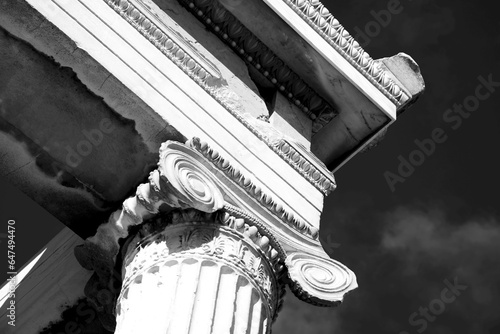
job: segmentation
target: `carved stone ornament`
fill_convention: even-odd
[[[333,175],[321,161],[306,149],[295,143],[282,138],[276,145],[287,159],[289,159],[295,164],[296,168],[303,176],[305,178],[318,189],[327,197],[336,187],[336,183]]]
[[[200,333],[212,329],[210,333],[226,333],[234,325],[237,333],[269,333],[272,320],[276,318],[285,292],[284,285],[280,281],[285,270],[277,252],[269,243],[269,239],[258,232],[256,228],[248,225],[243,219],[224,214],[208,214],[193,209],[175,210],[166,215],[160,215],[144,224],[130,236],[122,248],[123,266],[122,272],[123,284],[116,308],[117,322],[115,333],[122,334],[143,332],[152,333],[165,333],[164,327],[173,333]],[[135,320],[145,304],[155,305],[146,327]]]
[[[194,208],[206,212],[213,212],[222,208],[224,201],[218,186],[215,183],[212,173],[192,157],[193,150],[184,145],[173,142],[168,142],[163,144],[160,150],[160,156],[157,173],[153,172],[150,179],[150,184],[157,188],[155,190],[170,200],[169,204],[174,207],[183,208]]]
[[[324,39],[385,95],[398,107],[404,104],[410,98],[396,82],[392,80],[386,72],[358,43],[320,1],[316,0],[276,0],[285,2],[292,9]]]
[[[219,70],[201,54],[197,52],[194,48],[184,41],[182,37],[177,37],[175,31],[155,19],[154,15],[149,15],[146,18],[147,7],[138,2],[134,5],[131,1],[125,0],[103,0],[154,45],[166,56],[195,81],[202,85],[210,85],[218,81],[221,77]]]
[[[323,258],[309,254],[300,252],[295,253],[287,254],[286,264],[291,281],[290,288],[300,299],[312,304],[320,306],[334,306],[340,303],[347,292],[357,288],[356,278],[353,272],[348,268],[339,262],[331,259]]]
[[[291,234],[286,238],[277,235],[284,229],[279,220],[263,221],[248,208],[242,209],[229,202],[224,190],[229,182],[240,189],[240,201],[251,201],[255,192],[249,177],[242,174],[226,160],[207,160],[207,145],[193,138],[187,145],[170,141],[161,146],[158,168],[150,173],[149,182],[138,186],[136,196],[124,201],[122,210],[114,212],[107,223],[100,225],[95,235],[75,249],[75,255],[84,268],[96,271],[85,287],[85,294],[95,305],[102,323],[110,330],[115,330],[115,315],[119,321],[120,334],[133,333],[127,328],[134,328],[125,315],[141,312],[136,306],[138,298],[149,298],[165,309],[180,309],[185,300],[178,305],[172,299],[186,284],[205,289],[200,282],[212,280],[210,291],[221,291],[221,296],[199,296],[207,302],[213,298],[232,298],[228,305],[238,304],[242,308],[251,300],[261,306],[255,313],[244,311],[249,316],[254,313],[258,328],[248,333],[267,333],[270,327],[266,325],[275,318],[282,302],[284,284],[288,283],[295,294],[301,299],[316,305],[335,305],[342,301],[343,295],[356,287],[355,275],[346,267],[328,257],[317,240],[307,242]],[[184,270],[190,283],[161,287],[165,280],[182,277]],[[226,283],[227,276],[239,282],[237,286],[247,286],[250,292],[241,299],[234,283]],[[264,200],[259,204],[284,215],[283,207],[278,203],[271,205]],[[227,175],[214,168],[214,163],[229,170],[235,182],[229,180]],[[229,292],[225,293],[215,287],[220,278]],[[155,289],[169,297],[165,300],[156,298]],[[230,314],[218,320],[227,325]],[[181,325],[178,320],[172,320],[174,329]],[[217,159],[218,153],[212,150],[211,157]],[[188,315],[178,310],[180,319]],[[203,278],[208,269],[210,278]],[[189,332],[180,329],[180,334]]]
[[[237,166],[214,150],[205,142],[200,141],[198,138],[194,138],[190,143],[192,147],[199,152],[217,168],[221,170],[227,177],[244,189],[247,194],[255,199],[259,202],[273,214],[286,224],[301,233],[313,239],[318,239],[319,232],[315,227],[305,221],[300,217],[293,213],[291,209],[273,195],[268,193],[263,189],[263,185],[258,184],[251,175],[244,175]]]

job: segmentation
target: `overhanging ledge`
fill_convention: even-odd
[[[212,8],[222,5],[224,9],[214,9],[220,17],[225,10],[231,15],[224,14],[225,18],[231,18],[231,28],[228,32],[230,41],[236,41],[236,53],[240,47],[247,53],[245,46],[247,40],[257,38],[270,49],[275,56],[271,78],[278,78],[278,88],[279,84],[280,63],[291,69],[336,111],[336,116],[323,125],[312,137],[311,150],[331,169],[336,170],[383,133],[399,114],[413,103],[423,91],[424,85],[418,66],[410,57],[404,54],[399,54],[393,57],[375,60],[369,56],[346,30],[319,1],[303,0],[264,1],[260,0],[238,1],[226,0],[210,1],[192,0],[194,5],[203,18],[213,16]],[[251,32],[232,36],[231,31],[236,30],[239,23]],[[231,14],[239,21],[234,23]]]

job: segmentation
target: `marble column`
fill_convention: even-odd
[[[100,225],[95,235],[85,240],[84,244],[75,249],[75,255],[82,266],[94,272],[85,289],[87,298],[95,305],[102,324],[109,330],[119,334],[189,334],[269,334],[272,322],[276,317],[281,306],[286,284],[298,298],[315,305],[326,306],[338,306],[345,294],[357,286],[354,274],[345,266],[327,256],[309,229],[297,223],[294,228],[284,224],[284,219],[289,216],[264,192],[264,186],[252,181],[251,175],[242,175],[239,169],[206,144],[195,138],[185,144],[169,141],[161,146],[158,168],[151,172],[148,182],[140,185],[134,196],[125,200],[121,210],[112,213],[107,223]]]
[[[208,215],[196,210],[177,211],[157,220],[162,227],[152,233],[152,226],[157,222],[146,224],[133,238],[126,250],[123,265],[123,284],[116,308],[117,322],[115,334],[145,333],[152,334],[207,334],[240,333],[257,334],[270,332],[270,324],[275,314],[279,297],[277,275],[277,252],[270,246],[267,237],[262,236],[242,219],[226,216],[224,222],[215,215]]]

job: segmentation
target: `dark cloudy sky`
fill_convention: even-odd
[[[350,267],[357,275],[360,287],[347,297],[344,304],[337,309],[317,308],[298,301],[291,293],[287,293],[285,305],[272,331],[277,334],[358,334],[365,333],[398,334],[410,333],[449,334],[500,334],[500,238],[499,175],[500,111],[497,107],[500,100],[500,86],[466,118],[452,122],[444,120],[445,115],[452,116],[447,110],[475,95],[480,76],[500,83],[500,21],[494,1],[457,1],[401,0],[402,9],[364,48],[376,59],[404,52],[412,56],[420,66],[426,83],[426,91],[417,104],[401,116],[378,147],[353,159],[336,174],[338,189],[326,200],[321,229],[321,239],[328,253]],[[10,210],[0,212],[2,221],[14,214],[18,222],[18,256],[20,260],[31,256],[27,250],[39,248],[48,241],[32,232],[34,226],[43,225],[47,236],[52,234],[61,226],[43,210],[38,211],[29,199],[1,179],[0,185],[2,200]],[[375,19],[370,11],[387,10],[388,0],[338,0],[323,2],[354,36],[357,27],[362,30]],[[396,183],[392,192],[384,176],[385,172],[398,173],[399,157],[407,159],[417,148],[414,140],[427,140],[438,127],[447,137],[404,181]],[[419,309],[439,305],[446,280],[466,287],[434,317],[424,321]],[[0,234],[1,250],[5,245],[5,235]],[[408,320],[415,312],[412,325]]]
[[[348,265],[357,275],[360,287],[347,297],[338,309],[319,309],[297,301],[291,293],[287,295],[284,308],[274,327],[274,334],[355,334],[366,333],[401,334],[405,333],[454,334],[500,334],[500,208],[499,203],[500,135],[500,21],[495,1],[461,1],[401,0],[402,12],[391,17],[391,22],[364,47],[376,59],[404,52],[412,56],[419,64],[426,83],[426,91],[419,101],[399,118],[378,147],[353,159],[336,174],[338,188],[326,201],[321,225],[321,241],[330,255]],[[363,30],[374,18],[370,12],[387,9],[388,0],[322,1],[353,36],[357,27]],[[415,141],[429,139],[435,128],[441,128],[448,139],[436,146],[435,150],[405,181],[396,183],[392,192],[384,177],[386,171],[397,174],[400,154],[405,160],[417,148]],[[448,109],[466,101],[471,103],[481,76],[487,79],[490,74],[499,87],[460,123],[444,119]],[[441,311],[439,301],[446,280],[454,282],[468,287]],[[428,308],[431,303],[439,314],[427,322],[425,330],[419,308]],[[409,318],[415,311],[414,325],[409,323]]]

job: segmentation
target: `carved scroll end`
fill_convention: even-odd
[[[343,300],[344,295],[358,287],[355,274],[348,268],[340,262],[330,259],[320,257],[301,252],[297,252],[288,255],[285,262],[288,270],[290,288],[295,295],[300,299],[311,304],[321,306],[338,306]]]
[[[182,209],[193,208],[206,212],[214,212],[223,208],[224,201],[222,193],[214,180],[210,171],[197,160],[204,159],[199,153],[186,145],[171,141],[162,144],[160,151],[160,159],[158,165],[158,172],[161,180],[155,182],[160,192],[174,201],[173,205]]]

